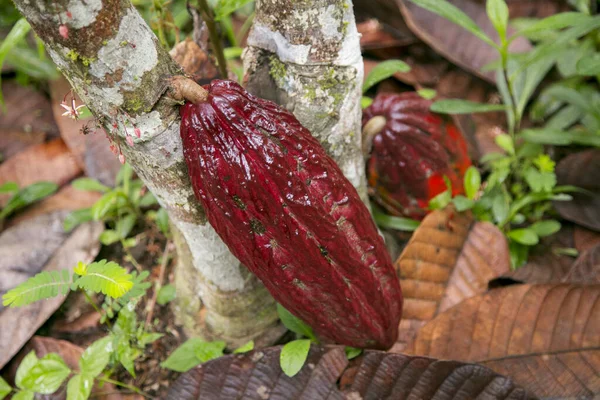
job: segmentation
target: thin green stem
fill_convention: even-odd
[[[103,313],[101,309],[97,306],[93,300],[85,290],[83,290],[84,295],[89,304],[93,307],[95,311],[99,313],[101,315],[103,315]],[[110,330],[112,331],[112,326],[110,322],[107,317],[106,322],[106,323]]]
[[[211,43],[218,63],[219,72],[223,79],[227,79],[228,73],[227,75],[226,61],[224,55],[220,36],[218,33],[213,13],[206,0],[198,0],[199,10],[204,21],[208,29]]]
[[[98,380],[107,383],[111,383],[111,384],[125,388],[133,392],[143,396],[147,398],[154,399],[156,398],[144,392],[138,388],[132,385],[131,385],[105,377],[97,377]]]

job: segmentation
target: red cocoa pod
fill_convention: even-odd
[[[216,80],[204,88],[209,91],[206,101],[197,104],[187,103],[181,109],[181,134],[185,158],[196,197],[205,208],[208,220],[233,254],[259,278],[276,300],[292,313],[306,322],[322,337],[350,346],[386,349],[392,346],[397,337],[402,307],[402,295],[391,259],[367,209],[355,189],[309,131],[289,112],[272,102],[254,97],[235,82]]]
[[[421,220],[428,212],[429,200],[447,189],[444,176],[450,180],[453,195],[464,194],[463,179],[466,169],[471,165],[465,140],[458,129],[452,122],[429,110],[432,102],[413,92],[406,92],[399,94],[383,94],[376,97],[371,105],[363,111],[363,129],[373,117],[381,116],[386,119],[379,124],[380,130],[373,137],[371,154],[367,164],[369,189],[376,202],[393,215],[404,216]]]

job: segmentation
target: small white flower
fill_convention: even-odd
[[[84,103],[83,105],[76,106],[75,99],[72,99],[71,106],[67,105],[64,101],[59,105],[62,107],[67,111],[62,114],[62,115],[70,118],[74,120],[76,120],[79,118],[80,114],[78,110],[83,107],[85,107]]]

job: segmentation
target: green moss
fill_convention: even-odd
[[[66,56],[72,61],[75,62],[78,60],[79,56],[77,52],[75,50],[71,49],[67,54]]]
[[[97,59],[93,57],[86,57],[81,55],[74,50],[72,48],[67,54],[66,56],[73,62],[81,61],[82,64],[87,67],[88,66]]]
[[[275,80],[275,82],[279,84],[285,79],[287,72],[286,66],[274,55],[270,55],[269,58],[269,73],[271,77]]]

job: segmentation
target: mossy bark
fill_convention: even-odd
[[[207,222],[202,208],[194,197],[183,156],[179,130],[178,105],[165,96],[168,78],[182,72],[128,0],[71,0],[67,1],[15,0],[16,5],[46,45],[48,53],[102,126],[107,135],[168,212],[177,232],[175,236],[180,259],[177,274],[179,320],[184,322],[188,334],[225,340],[233,347],[252,339],[269,338],[273,330],[280,334],[274,302],[257,279],[248,272],[230,252]],[[136,127],[141,133],[140,137],[134,134]],[[126,144],[128,136],[133,145]]]
[[[348,179],[354,184],[363,200],[368,204],[365,181],[364,164],[361,152],[361,113],[360,104],[363,70],[358,33],[356,27],[351,0],[257,0],[254,24],[248,39],[248,46],[244,55],[247,89],[258,96],[275,101],[288,109],[318,138],[325,149],[336,161]]]

